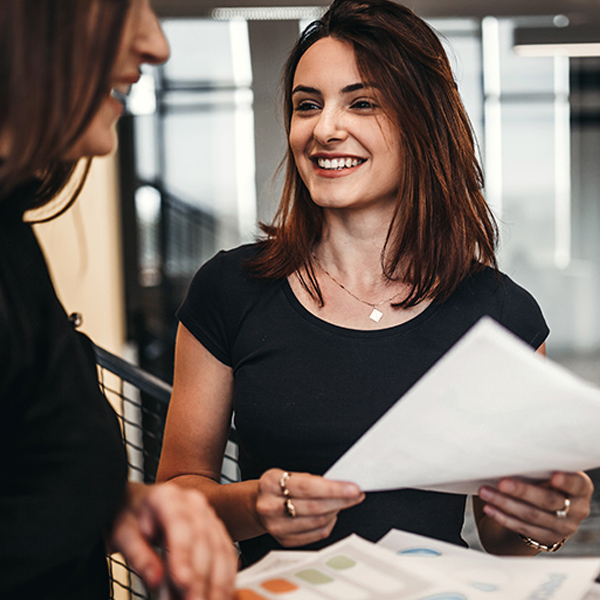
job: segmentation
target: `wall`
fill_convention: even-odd
[[[76,203],[63,215],[51,222],[34,226],[45,254],[57,292],[68,314],[75,311],[84,315],[81,330],[88,334],[96,343],[114,353],[123,355],[125,341],[123,287],[122,277],[117,167],[115,156],[95,160],[83,191]]]

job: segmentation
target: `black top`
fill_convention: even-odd
[[[483,315],[491,316],[536,349],[550,333],[538,306],[532,296],[507,277],[488,268],[462,282],[447,302],[433,303],[409,322],[382,330],[352,330],[327,323],[307,311],[294,296],[286,280],[257,280],[243,268],[244,262],[256,254],[256,246],[249,245],[219,254],[203,266],[195,276],[178,315],[181,322],[218,360],[234,369],[233,409],[240,442],[240,464],[243,479],[257,478],[271,467],[322,474],[400,397]],[[460,534],[463,520],[465,496],[415,490],[368,493],[364,503],[340,513],[331,537],[323,545],[354,532],[375,542],[393,527],[464,545]],[[267,535],[240,543],[248,565],[279,545]]]
[[[30,226],[22,222],[22,212],[30,203],[37,186],[31,182],[0,202],[0,380],[0,454],[3,464],[0,474],[0,598],[73,599],[107,599],[108,583],[103,531],[113,517],[124,490],[126,478],[126,457],[116,416],[98,388],[95,363],[89,341],[73,329],[54,291],[43,256]]]

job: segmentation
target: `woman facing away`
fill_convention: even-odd
[[[220,253],[197,272],[180,312],[173,391],[158,478],[203,491],[241,547],[245,565],[276,548],[317,548],[353,533],[375,541],[393,527],[460,544],[466,497],[411,489],[363,494],[353,483],[325,480],[321,475],[483,315],[490,315],[542,354],[549,331],[536,301],[495,267],[496,225],[482,195],[482,174],[476,158],[472,132],[442,45],[430,27],[407,8],[385,0],[335,0],[322,20],[309,25],[293,49],[284,70],[284,111],[288,137],[287,170],[282,200],[273,224],[263,227],[266,237],[257,243]],[[486,550],[498,554],[525,555],[558,548],[588,514],[593,485],[585,473],[556,473],[541,486],[507,477],[497,487],[483,486],[474,500],[479,535]],[[232,413],[240,440],[241,483],[219,485],[219,473]]]
[[[0,365],[0,452],[5,459],[0,482],[0,598],[98,600],[109,597],[106,550],[120,551],[151,588],[163,584],[176,598],[216,600],[231,598],[238,557],[225,529],[201,494],[170,484],[155,486],[127,483],[127,462],[116,416],[99,390],[94,359],[89,342],[75,331],[56,296],[44,259],[30,225],[23,220],[24,210],[47,205],[65,185],[79,159],[108,153],[115,147],[115,124],[123,108],[110,91],[125,92],[140,76],[141,64],[166,61],[170,50],[147,0],[3,0],[0,12]],[[164,548],[159,555],[153,545]]]

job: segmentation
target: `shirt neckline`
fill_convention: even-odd
[[[435,314],[439,308],[440,304],[434,301],[429,304],[422,312],[403,323],[386,328],[371,330],[354,329],[345,327],[331,323],[313,314],[298,300],[290,286],[287,278],[282,280],[282,290],[287,300],[294,310],[304,319],[313,325],[326,331],[347,337],[382,337],[400,334],[411,330],[419,326]]]

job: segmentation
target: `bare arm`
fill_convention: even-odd
[[[259,479],[224,485],[219,484],[221,465],[231,420],[232,408],[233,376],[231,368],[224,365],[202,346],[186,328],[180,325],[177,337],[173,393],[169,409],[158,476],[159,481],[171,480],[180,485],[203,491],[234,540],[248,539],[268,532],[286,546],[298,546],[327,537],[334,525],[339,511],[363,500],[364,496],[355,485],[331,481],[304,473],[294,473],[287,484],[297,511],[297,518],[291,518],[284,508],[284,501],[279,484],[283,471],[271,468]]]
[[[231,536],[236,540],[245,539],[262,534],[265,530],[257,519],[254,508],[258,489],[258,481],[251,481],[224,486],[220,485],[221,464],[231,422],[233,377],[231,368],[223,364],[204,348],[184,326],[180,325],[177,334],[173,390],[167,418],[162,452],[157,477],[158,481],[173,480],[180,485],[202,491],[225,524]]]

